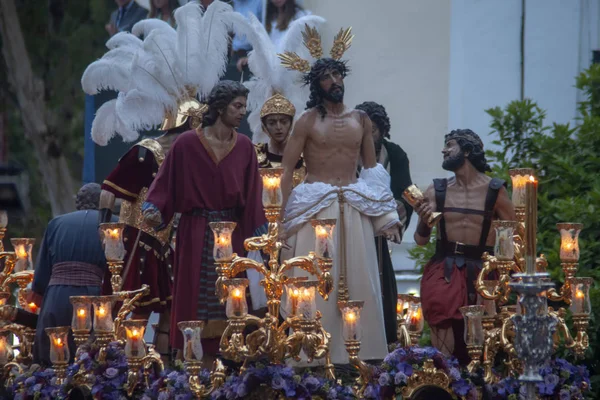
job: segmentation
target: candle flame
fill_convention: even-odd
[[[241,299],[242,298],[242,294],[241,290],[236,288],[232,293],[232,296],[237,299]]]
[[[576,293],[576,297],[579,299],[583,299],[585,297],[583,291],[579,290],[577,290]]]
[[[294,288],[292,292],[292,296],[294,297],[298,297],[299,295],[300,294],[298,289],[296,288]]]
[[[421,309],[417,309],[414,313],[412,317],[412,319],[417,320],[415,321],[419,321],[421,318]]]
[[[54,340],[56,346],[61,347],[63,345],[62,340],[61,338],[56,338],[55,341]]]
[[[102,306],[98,308],[98,312],[97,312],[99,316],[103,316],[102,317],[106,315],[106,311],[105,307]]]
[[[323,226],[317,225],[316,228],[316,235],[319,237],[324,237],[328,236],[328,232],[327,231]]]
[[[346,320],[349,322],[354,322],[356,319],[356,314],[353,312],[348,312],[346,315]]]
[[[28,305],[30,309],[32,312],[35,312],[37,308],[37,305],[35,303],[32,302]]]
[[[263,184],[267,189],[271,189],[278,188],[280,185],[280,177],[264,177],[263,180]]]
[[[78,315],[79,317],[83,317],[87,314],[86,313],[85,309],[79,309],[78,311]]]
[[[225,236],[224,235],[220,235],[218,239],[219,244],[223,245],[227,245],[229,243],[229,239]]]
[[[536,182],[536,180],[534,176],[532,175],[529,176],[529,181],[534,182]]]
[[[110,229],[108,230],[109,234],[110,237],[115,239],[119,237],[120,230],[117,228],[113,229]]]
[[[24,245],[20,245],[16,247],[16,254],[19,259],[24,259],[28,258],[28,253],[25,249],[25,247]]]
[[[303,295],[306,298],[310,298],[311,296],[310,290],[308,288],[304,288]]]
[[[397,310],[396,310],[398,314],[402,313],[403,311],[402,303],[401,302],[397,302]]]
[[[133,329],[132,334],[131,332],[131,337],[133,338],[137,338],[140,336],[140,332],[137,329]]]

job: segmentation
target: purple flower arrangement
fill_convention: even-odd
[[[459,368],[458,361],[454,357],[449,358],[433,347],[411,347],[409,348],[398,348],[392,351],[384,360],[364,394],[365,398],[377,399],[382,398],[395,398],[396,395],[401,393],[403,387],[407,385],[408,380],[415,371],[422,369],[426,360],[433,360],[434,366],[439,370],[443,371],[450,377],[451,389],[459,396],[469,398],[477,398],[477,391],[475,385],[465,376],[461,372]]]
[[[235,370],[227,377],[224,385],[212,393],[211,400],[258,399],[331,399],[348,400],[357,398],[351,386],[342,384],[340,380],[331,381],[315,373],[296,374],[292,368],[282,365],[268,365],[256,364],[239,375]],[[67,399],[73,377],[81,368],[95,378],[90,384],[94,400],[116,400],[127,399],[126,382],[128,370],[124,352],[115,342],[108,345],[105,363],[98,363],[95,358],[98,348],[80,355],[79,362],[67,368],[67,383],[62,387],[57,385],[54,370],[50,368],[43,370],[35,366],[16,378],[12,386],[7,388],[8,394],[16,400],[26,400]],[[456,395],[469,400],[477,398],[477,389],[465,371],[460,369],[456,359],[447,357],[433,347],[413,347],[394,349],[375,370],[373,378],[360,398],[373,399],[396,399],[415,371],[421,370],[426,360],[432,360],[437,369],[445,372],[450,378],[451,388]],[[539,370],[544,381],[537,384],[539,398],[545,400],[583,400],[590,392],[589,370],[584,366],[576,366],[558,357]],[[178,362],[172,370],[165,370],[160,376],[150,375],[150,387],[144,390],[143,377],[140,373],[140,382],[132,398],[147,400],[192,400],[193,398],[182,363]],[[515,377],[509,377],[482,388],[491,400],[520,400],[524,394],[524,388]],[[204,369],[200,375],[202,384],[210,386],[210,372]]]
[[[224,385],[213,393],[211,397],[214,400],[255,399],[273,398],[306,400],[314,398],[348,400],[356,398],[350,386],[344,386],[315,374],[307,373],[301,375],[295,374],[292,368],[282,365],[272,365],[266,366],[259,364],[248,369],[242,374],[229,376]]]

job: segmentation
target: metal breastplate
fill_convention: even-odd
[[[135,228],[139,229],[157,239],[162,246],[168,243],[170,239],[170,235],[173,225],[173,220],[171,220],[166,228],[158,232],[143,223],[142,205],[146,200],[148,192],[148,188],[144,187],[140,192],[135,202],[131,202],[124,200],[122,202],[119,221]]]

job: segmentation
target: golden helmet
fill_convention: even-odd
[[[190,125],[192,129],[199,127],[202,121],[202,116],[207,109],[207,105],[201,103],[195,99],[191,98],[187,98],[179,103],[177,114],[168,111],[159,130],[166,131],[180,127],[188,121],[188,118],[191,118]]]
[[[296,111],[294,106],[287,98],[280,94],[276,93],[265,102],[261,110],[260,116],[261,120],[265,117],[269,115],[280,114],[287,115],[293,118],[295,117]]]

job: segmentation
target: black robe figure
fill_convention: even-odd
[[[406,188],[412,184],[409,167],[409,162],[406,152],[398,145],[389,140],[390,122],[384,107],[374,102],[365,102],[355,108],[365,111],[373,123],[373,135],[378,163],[382,164],[391,176],[391,190],[397,203],[397,209],[400,220],[403,226],[401,231],[402,235],[408,227],[413,210],[411,206],[402,198],[402,194]],[[383,300],[383,308],[386,336],[388,345],[397,341],[397,323],[396,319],[397,287],[395,275],[387,240],[382,237],[375,237]]]

